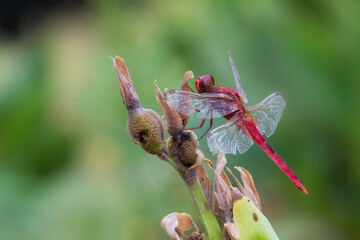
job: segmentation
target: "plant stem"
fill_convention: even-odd
[[[200,184],[198,180],[195,183],[187,185],[190,192],[193,200],[196,206],[201,217],[202,221],[207,233],[206,240],[225,240],[218,222],[216,217],[210,208],[204,194]],[[179,174],[183,178],[186,184],[184,173],[174,161],[165,154],[160,154],[157,156],[168,162]]]
[[[201,188],[199,181],[196,181],[196,183],[188,186],[192,197],[195,204],[200,214],[201,218],[206,230],[208,237],[209,240],[224,240],[224,238],[217,220],[214,214],[210,208],[209,210],[209,206],[204,194],[204,193]]]
[[[163,150],[162,152],[157,155],[159,158],[167,162],[177,171],[180,176],[184,179],[184,173],[174,161],[169,157],[168,156],[166,152],[166,151]]]
[[[223,235],[220,227],[215,216],[210,208],[203,192],[200,184],[198,180],[196,183],[188,186],[189,189],[194,202],[198,210],[205,228],[208,235],[208,239],[211,240],[224,240],[224,236]]]

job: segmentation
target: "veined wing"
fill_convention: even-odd
[[[242,118],[240,114],[237,114],[225,124],[218,127],[211,131],[207,138],[207,142],[211,152],[214,154],[221,154],[221,153],[225,154],[229,153],[232,154],[236,154],[236,152],[243,153],[247,151],[253,144],[253,140],[247,135],[247,131],[244,127],[242,123]]]
[[[189,116],[194,115],[192,114],[197,113],[196,117],[203,119],[208,119],[221,117],[229,114],[239,109],[239,104],[235,99],[228,95],[220,93],[195,93],[186,91],[176,90],[171,90],[167,95],[167,104],[172,108],[182,114]]]
[[[239,75],[232,58],[231,55],[230,51],[228,51],[229,58],[232,70],[234,77],[234,78],[236,89],[240,96],[243,103],[246,104],[248,102],[248,98],[246,94],[243,89],[241,84]]]
[[[257,128],[261,134],[265,134],[267,137],[271,136],[274,132],[281,117],[286,104],[286,103],[283,97],[279,92],[275,92],[264,99],[263,101],[248,108],[249,112],[256,124]]]

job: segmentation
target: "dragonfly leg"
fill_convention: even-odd
[[[210,124],[209,128],[207,130],[201,137],[199,140],[200,140],[208,133],[211,128],[213,123],[213,119],[212,117],[213,115],[211,110],[209,110],[205,115],[205,116],[202,121],[200,125],[197,127],[186,129],[187,130],[192,130],[201,128],[205,122],[209,113],[211,113]]]
[[[206,120],[206,118],[204,118],[199,126],[197,127],[185,129],[186,130],[191,130],[198,129],[202,127]]]
[[[195,93],[194,92],[190,86],[187,87],[191,90],[191,92]]]
[[[199,141],[208,133],[211,128],[213,123],[213,119],[211,117],[210,121],[210,125],[206,132],[200,137]]]

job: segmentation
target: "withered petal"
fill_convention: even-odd
[[[261,212],[261,208],[260,199],[257,190],[256,190],[254,182],[252,177],[250,173],[245,169],[241,167],[234,167],[240,172],[243,185],[244,185],[245,193],[244,195],[252,201],[259,209]]]
[[[165,119],[166,126],[168,131],[171,136],[176,136],[180,134],[184,129],[184,128],[182,120],[179,115],[174,109],[170,108],[166,102],[166,95],[163,95],[160,90],[157,86],[155,80],[155,84],[156,94],[157,100]]]
[[[123,102],[126,106],[128,110],[129,111],[137,108],[140,107],[139,100],[139,99],[133,87],[133,85],[126,65],[124,60],[120,57],[116,56],[115,58],[111,58],[113,62],[114,69],[115,69],[119,84],[120,91],[122,98]]]
[[[203,166],[201,165],[198,170],[198,179],[205,196],[209,205],[210,205],[211,201],[211,182]]]
[[[183,234],[179,234],[178,231],[184,232],[189,230],[195,225],[190,215],[185,213],[180,213],[174,212],[176,213],[171,213],[163,218],[161,222],[161,226],[165,229],[169,236],[171,240],[181,240]]]
[[[235,224],[231,222],[228,222],[224,224],[224,228],[225,228],[231,240],[240,240],[240,238],[238,236],[235,226]]]
[[[214,168],[213,164],[209,159],[205,158],[204,157],[204,162],[206,162],[210,168],[214,170]]]
[[[214,211],[220,213],[219,217],[221,218],[223,222],[228,222],[231,218],[232,200],[231,191],[230,189],[231,185],[227,185],[229,181],[227,177],[223,178],[223,169],[226,164],[226,160],[225,156],[222,154],[218,156],[217,163],[215,170],[214,183],[214,191],[213,189],[214,194],[213,196],[217,198],[218,202],[216,206],[214,203]]]
[[[221,176],[226,185],[229,187],[231,186],[231,183],[227,176],[223,170],[227,162],[224,154],[219,154],[218,157],[216,165],[216,170]]]
[[[224,154],[219,154],[217,158],[216,166],[215,171],[219,173],[220,175],[227,162]]]
[[[232,201],[231,205],[233,206],[236,201],[242,199],[243,195],[244,196],[240,191],[238,188],[234,187],[231,186],[230,189]]]
[[[189,91],[188,81],[193,78],[194,78],[194,75],[192,71],[187,71],[184,76],[184,78],[181,86],[181,90],[185,91]]]
[[[198,149],[196,150],[197,158],[197,163],[192,166],[186,170],[185,175],[185,180],[188,185],[191,185],[195,183],[198,179],[198,170],[202,163],[204,156],[202,152]]]
[[[188,81],[193,78],[194,78],[194,75],[192,71],[187,71],[184,76],[184,78],[181,86],[181,90],[185,91],[189,91],[190,89],[188,85]],[[184,129],[187,124],[189,119],[189,116],[179,113],[180,118],[182,119]]]
[[[227,168],[228,172],[230,173],[236,182],[238,187],[240,190],[240,192],[244,194],[245,193],[245,189],[244,188],[238,179],[232,172],[227,166]]]
[[[213,194],[213,210],[214,214],[220,217],[221,216],[221,212],[219,206],[219,202],[218,193],[214,191]]]

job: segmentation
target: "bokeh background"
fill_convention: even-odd
[[[171,212],[186,212],[192,215],[197,224],[201,224],[186,187],[171,167],[157,158],[149,155],[131,141],[126,131],[127,113],[122,103],[112,62],[106,57],[118,55],[125,59],[142,105],[160,112],[155,96],[154,83],[155,78],[160,88],[178,89],[186,70],[192,70],[196,76],[212,74],[220,85],[233,87],[233,79],[226,51],[230,49],[251,104],[256,103],[274,91],[280,91],[288,103],[276,132],[269,141],[300,178],[309,191],[309,196],[301,194],[263,152],[256,145],[243,155],[228,156],[228,166],[243,166],[252,173],[262,201],[263,210],[281,239],[358,239],[360,204],[360,118],[359,103],[360,67],[360,2],[355,0],[335,1],[222,1],[218,0],[206,1],[111,1],[90,0],[64,1],[18,1],[0,1],[0,239],[62,239],[168,239],[160,224],[161,218]],[[205,155],[215,162],[215,157],[210,154],[204,138],[200,144]],[[199,120],[192,120],[188,126],[197,126]],[[201,136],[205,129],[195,131]],[[216,120],[215,125],[221,124],[223,120]]]

